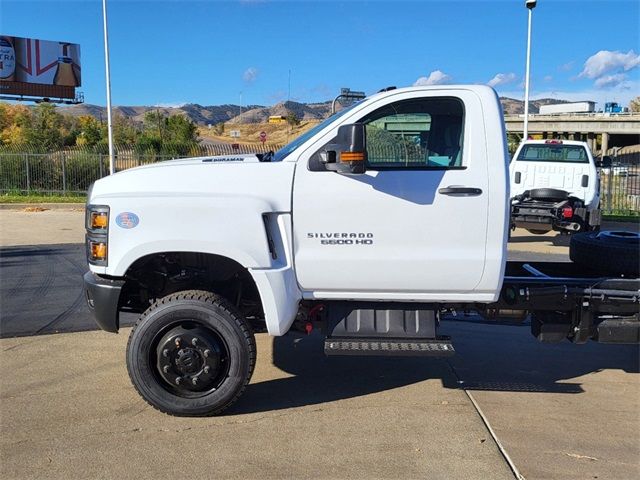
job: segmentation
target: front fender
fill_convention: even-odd
[[[268,333],[273,336],[282,336],[288,331],[296,317],[299,303],[302,297],[293,270],[289,267],[276,270],[249,270],[255,282],[261,299]]]
[[[136,260],[147,255],[162,252],[194,252],[209,253],[227,257],[248,268],[277,268],[271,257],[262,213],[273,211],[274,206],[264,199],[238,195],[218,196],[170,197],[162,200],[152,197],[136,198],[133,203],[128,199],[118,197],[105,199],[104,203],[110,206],[108,261],[106,267],[91,267],[94,272],[118,277],[123,275]],[[126,228],[118,224],[118,215],[129,212],[134,213],[140,221],[132,227]],[[103,199],[91,200],[97,204]]]

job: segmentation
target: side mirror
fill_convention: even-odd
[[[339,127],[337,136],[335,142],[327,145],[321,155],[321,161],[328,170],[343,174],[363,174],[366,170],[367,151],[366,150],[366,132],[364,124],[357,123]]]

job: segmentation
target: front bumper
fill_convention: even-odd
[[[86,297],[89,308],[94,315],[96,322],[101,329],[110,332],[117,333],[119,326],[119,313],[118,308],[121,290],[125,282],[124,280],[105,279],[89,271],[84,276],[84,285]]]

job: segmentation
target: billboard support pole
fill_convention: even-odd
[[[109,54],[108,40],[107,21],[107,13],[106,0],[102,0],[103,14],[104,45],[105,57],[106,90],[107,110],[107,123],[108,135],[109,157],[109,162],[110,174],[115,174],[114,161],[113,134],[111,108],[111,92],[110,77]]]

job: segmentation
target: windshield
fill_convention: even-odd
[[[284,160],[287,156],[305,142],[327,126],[350,111],[361,102],[356,102],[347,108],[329,117],[294,140],[276,152],[271,160],[275,162]]]
[[[589,161],[586,149],[582,146],[576,145],[548,144],[533,144],[523,146],[517,158],[518,161],[534,161],[549,162],[572,163],[588,163]]]

